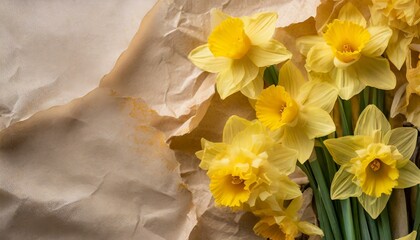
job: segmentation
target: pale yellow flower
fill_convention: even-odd
[[[216,204],[236,208],[241,208],[246,204],[252,207],[258,199],[263,200],[272,195],[275,194],[283,199],[291,199],[301,195],[299,186],[288,178],[288,174],[294,173],[297,155],[297,152],[284,146],[275,140],[275,136],[258,121],[249,121],[236,116],[231,116],[227,122],[223,131],[223,142],[219,143],[215,143],[202,139],[202,150],[195,154],[201,159],[200,167],[205,170],[208,170],[207,174],[210,179],[210,189],[215,199]]]
[[[273,85],[263,90],[258,98],[255,106],[257,118],[266,126],[273,130],[277,130],[281,132],[281,137],[282,141],[285,145],[298,151],[298,160],[302,163],[306,161],[311,155],[314,145],[314,138],[327,135],[335,131],[335,125],[329,113],[333,108],[337,95],[337,90],[329,84],[320,82],[312,81],[307,82],[297,67],[288,61],[280,69],[278,86]]]
[[[367,86],[388,90],[394,88],[396,84],[396,77],[390,69],[389,61],[381,56],[385,50],[392,33],[391,28],[384,26],[367,26],[366,20],[356,7],[348,3],[341,8],[337,19],[328,24],[327,29],[321,36],[306,36],[298,39],[297,44],[301,53],[307,57],[305,66],[309,72],[328,73],[339,91],[339,96],[343,99],[347,100],[360,92]]]
[[[420,53],[419,55],[419,59],[416,67],[412,67],[411,56],[410,50],[409,53],[410,57],[407,58],[407,65],[406,75],[408,83],[402,85],[395,94],[392,104],[391,109],[391,117],[395,117],[396,115],[400,113],[406,116],[408,122],[410,122],[418,128],[420,129],[420,66]]]
[[[291,58],[291,53],[278,41],[272,39],[275,29],[276,21],[278,17],[276,13],[259,13],[249,17],[231,17],[218,10],[211,10],[213,30],[208,39],[208,43],[198,47],[189,53],[189,58],[196,66],[205,71],[213,73],[217,73],[216,86],[219,95],[223,99],[236,92],[240,91],[249,98],[255,99],[263,87],[263,71],[266,66],[277,64]]]
[[[349,197],[357,197],[360,203],[372,218],[377,218],[385,207],[391,193],[394,188],[400,189],[410,187],[420,183],[420,171],[414,163],[409,160],[415,149],[417,136],[417,130],[413,128],[397,128],[392,130],[389,123],[381,111],[375,105],[369,105],[361,114],[356,125],[354,136],[348,136],[335,139],[329,139],[324,142],[335,162],[342,166],[335,175],[331,185],[331,199],[345,199]]]
[[[301,232],[310,235],[316,235],[323,236],[323,231],[315,225],[305,221],[301,221],[298,211],[300,211],[302,206],[302,197],[299,197],[292,200],[287,207],[283,206],[286,202],[279,200],[264,201],[263,206],[257,206],[258,209],[253,211],[253,213],[262,219],[254,226],[254,232],[258,235],[262,237],[274,240],[292,240],[299,236]]]
[[[371,19],[372,24],[388,26],[392,29],[392,36],[389,42],[386,52],[389,59],[399,70],[404,63],[408,52],[408,46],[412,41],[414,37],[419,37],[420,9],[420,0],[372,0],[372,6],[370,7]]]

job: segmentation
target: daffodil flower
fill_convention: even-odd
[[[210,179],[210,189],[215,199],[216,204],[241,209],[245,204],[252,207],[258,199],[264,200],[274,194],[284,199],[291,199],[301,195],[299,186],[288,178],[288,175],[294,172],[296,162],[297,152],[284,146],[275,139],[274,135],[259,122],[255,121],[252,122],[236,116],[231,116],[227,122],[223,131],[223,142],[219,143],[215,143],[202,139],[202,144],[203,150],[196,153],[197,157],[201,160],[200,167],[206,171]]]
[[[329,23],[325,32],[320,36],[307,36],[298,39],[297,44],[301,53],[307,57],[305,67],[310,72],[329,73],[339,91],[339,96],[343,99],[347,100],[360,92],[367,86],[371,86],[380,89],[388,90],[395,88],[396,82],[396,77],[390,69],[390,65],[387,59],[381,57],[386,48],[393,31],[388,26],[367,26],[366,20],[360,12],[350,2],[342,7],[339,13],[338,18]]]
[[[385,207],[394,188],[400,189],[410,187],[420,183],[420,171],[414,163],[409,160],[415,149],[417,136],[417,130],[413,128],[397,128],[392,130],[389,123],[381,111],[373,105],[369,105],[361,114],[356,125],[354,136],[347,136],[335,139],[329,139],[324,142],[335,162],[341,166],[333,179],[331,187],[331,199],[345,199],[351,197],[357,197],[360,203],[373,219],[377,218]]]
[[[304,233],[308,235],[316,235],[323,236],[323,231],[316,226],[308,222],[300,220],[299,212],[301,209],[303,201],[302,196],[297,198],[293,199],[287,207],[282,206],[285,202],[276,200],[270,202],[263,207],[258,206],[259,210],[254,210],[254,214],[260,217],[261,219],[254,227],[254,232],[259,236],[273,240],[293,240],[301,234],[299,233]]]
[[[411,54],[409,50],[409,56],[411,56],[407,58],[407,65],[406,76],[408,83],[403,84],[397,91],[394,96],[390,112],[391,112],[391,117],[395,117],[396,115],[400,113],[406,116],[408,122],[410,122],[418,128],[420,129],[420,66],[420,52],[419,55],[419,59],[416,67],[412,67]],[[420,45],[418,45],[418,46],[420,50]]]
[[[388,26],[392,29],[392,36],[390,39],[386,52],[389,59],[399,70],[404,63],[408,52],[408,47],[414,37],[419,37],[420,9],[420,2],[415,0],[372,0],[372,6],[370,7],[371,19],[372,24]]]
[[[259,13],[249,17],[247,16],[238,18],[229,16],[218,10],[211,10],[213,30],[208,38],[208,43],[198,47],[190,52],[189,58],[196,66],[205,71],[213,73],[218,73],[216,79],[216,88],[221,98],[223,99],[236,92],[240,91],[249,98],[254,99],[263,88],[263,72],[265,67],[270,65],[277,64],[291,58],[292,54],[286,49],[284,45],[272,38],[275,31],[275,24],[278,17],[276,13]]]
[[[282,142],[287,146],[298,151],[298,160],[302,163],[306,161],[311,155],[314,145],[314,138],[327,135],[335,131],[335,125],[329,113],[333,108],[337,95],[337,90],[329,84],[315,81],[306,82],[300,71],[292,62],[288,61],[280,69],[278,86],[273,85],[263,90],[258,98],[255,106],[257,119],[264,125],[274,131],[280,131]]]

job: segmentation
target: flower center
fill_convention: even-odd
[[[260,96],[257,101],[255,108],[256,108],[256,114],[258,119],[262,122],[264,126],[268,127],[272,130],[275,130],[288,123],[291,123],[296,117],[299,109],[297,104],[292,98],[289,93],[285,91],[284,87],[280,86],[275,86],[273,85],[262,91]]]
[[[351,160],[355,167],[352,171],[353,171],[363,192],[370,196],[379,197],[383,194],[388,195],[392,193],[392,189],[396,187],[398,183],[399,173],[397,166],[397,161],[394,157],[397,150],[392,150],[391,146],[380,143],[374,143],[368,145],[367,149],[360,151],[359,156]]]
[[[344,44],[342,48],[343,50],[341,51],[346,52],[353,52],[354,51],[351,45],[349,44]]]
[[[362,49],[363,49],[370,39],[370,33],[363,27],[359,25],[352,22],[337,20],[337,19],[328,25],[328,29],[323,36],[326,42],[331,48],[336,58],[342,62],[349,63],[357,60],[360,58]]]
[[[209,48],[213,55],[217,57],[221,56],[233,59],[239,59],[243,57],[248,51],[251,45],[250,39],[248,37],[245,33],[244,28],[244,24],[241,19],[237,18],[229,18],[225,20],[213,30],[208,39]]]
[[[377,158],[375,159],[371,162],[369,166],[370,166],[371,169],[375,172],[379,170],[380,170],[381,166],[381,162],[379,158],[378,160]]]
[[[232,178],[231,183],[235,185],[241,184],[245,181],[240,178],[241,177],[236,176],[232,176]]]

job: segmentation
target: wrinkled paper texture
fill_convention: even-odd
[[[208,179],[204,171],[198,169],[198,160],[193,153],[200,148],[200,138],[219,141],[226,118],[234,114],[250,119],[256,118],[245,96],[235,94],[222,102],[214,90],[214,75],[202,72],[188,61],[187,56],[192,49],[205,42],[210,30],[210,9],[218,8],[234,16],[248,15],[263,11],[276,11],[279,15],[277,36],[283,32],[291,34],[279,38],[290,48],[294,46],[293,23],[302,22],[315,15],[319,0],[250,1],[232,0],[199,1],[189,0],[178,1],[160,0],[139,23],[144,14],[155,1],[125,1],[90,2],[42,1],[31,2],[9,1],[0,7],[0,34],[4,42],[0,48],[1,61],[0,92],[0,239],[255,239],[259,239],[251,230],[257,219],[250,214],[214,207],[208,187]],[[299,183],[308,182],[303,173],[297,172],[293,177]],[[315,218],[309,206],[304,217],[313,222]]]

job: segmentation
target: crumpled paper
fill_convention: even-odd
[[[58,105],[63,105],[75,98],[81,97],[97,87],[100,80],[112,67],[120,54],[124,51],[134,35],[142,18],[157,0],[133,0],[91,1],[87,2],[82,0],[72,1],[22,1],[4,0],[0,6],[0,74],[0,130],[14,123],[28,118],[37,112]]]
[[[256,117],[246,98],[237,94],[222,102],[214,92],[214,76],[196,69],[187,59],[188,52],[205,41],[209,32],[210,8],[217,8],[236,16],[271,10],[279,13],[278,26],[287,31],[290,24],[303,21],[315,14],[319,1],[252,1],[230,0],[205,1],[183,0],[160,0],[144,18],[138,31],[125,51],[117,60],[122,45],[115,44],[111,49],[94,37],[85,47],[82,42],[71,43],[71,34],[77,35],[79,28],[75,26],[73,30],[45,26],[45,31],[32,30],[38,34],[27,35],[25,29],[10,36],[27,37],[30,43],[32,37],[44,39],[46,44],[23,45],[15,51],[1,50],[3,62],[14,62],[31,52],[27,62],[31,67],[14,82],[0,96],[2,129],[0,135],[0,239],[228,239],[258,239],[251,229],[256,219],[251,215],[214,207],[208,187],[208,180],[204,172],[198,169],[198,160],[194,155],[201,137],[217,141],[228,116],[235,114],[251,119]],[[82,9],[85,3],[75,2],[73,8],[83,12],[78,14],[66,9],[64,3],[39,2],[40,9],[54,10],[57,15],[67,13],[79,21],[85,13]],[[104,29],[105,23],[93,21],[104,13],[91,6],[89,17],[93,22],[79,24],[81,29]],[[118,0],[119,4],[101,3],[112,9],[121,9],[141,15],[147,5],[126,5]],[[0,24],[11,30],[15,21],[25,21],[33,15],[23,15],[15,20],[3,9],[3,15],[10,16]],[[105,38],[119,39],[122,31],[128,31],[125,24],[117,29],[108,26]],[[60,37],[56,44],[64,49],[47,51],[49,31]],[[0,66],[6,83],[15,71],[12,63]],[[91,65],[79,59],[84,54],[91,54],[99,62]],[[54,68],[62,66],[57,58],[67,64],[65,74]],[[6,5],[11,9],[19,9],[20,3],[10,2]],[[306,178],[297,172],[296,181],[305,182]],[[49,96],[47,88],[57,94]]]

